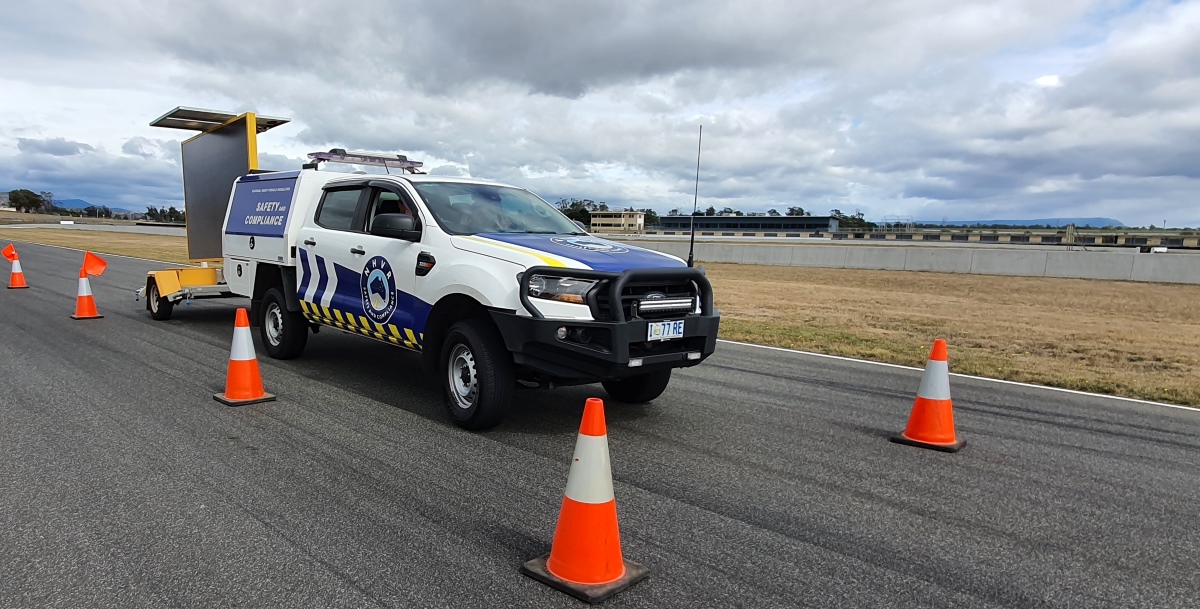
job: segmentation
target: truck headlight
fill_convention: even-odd
[[[577,304],[585,304],[585,294],[596,284],[597,280],[538,275],[534,275],[529,278],[528,295],[531,297]]]

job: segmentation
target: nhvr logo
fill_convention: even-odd
[[[377,323],[386,323],[395,311],[397,304],[395,285],[392,269],[386,259],[380,255],[369,260],[362,272],[361,279],[361,289],[364,312],[368,318]]]
[[[629,251],[627,248],[614,244],[594,239],[577,237],[555,237],[550,240],[558,245],[595,252],[610,253],[625,253]]]

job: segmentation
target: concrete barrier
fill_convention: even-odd
[[[1173,283],[1200,283],[1200,256],[1181,254],[1159,254],[1143,254],[1134,256],[1134,261],[1131,278],[1136,281],[1168,282]]]
[[[887,247],[853,246],[832,246],[843,248],[846,252],[844,268],[887,270],[903,270],[907,252]]]
[[[791,250],[791,260],[790,265],[795,266],[825,267],[834,268],[844,268],[847,264],[847,252],[850,248],[839,246],[806,247],[800,246],[782,246],[783,249]]]
[[[954,273],[970,273],[972,264],[972,256],[973,250],[967,249],[917,248],[906,248],[906,253],[904,269],[911,271],[920,271]]]
[[[1047,259],[1045,251],[989,250],[972,251],[971,266],[968,272],[975,274],[1026,276],[1043,276],[1046,270]]]
[[[1048,277],[1200,284],[1200,254],[1067,251],[966,248],[900,247],[856,245],[788,245],[696,243],[696,258],[698,262],[731,263],[883,270],[896,270],[1038,277]],[[688,242],[635,241],[630,244],[674,255],[687,260]]]
[[[1065,251],[1063,252],[1045,252],[1047,259],[1044,276],[1056,277],[1119,280],[1132,280],[1135,262],[1139,259],[1156,257],[1135,253],[1121,253],[1073,252]]]
[[[793,266],[793,254],[798,249],[790,246],[774,246],[764,245],[746,249],[743,256],[743,262],[749,264],[779,265],[786,266]]]
[[[696,245],[696,255],[698,259],[736,263],[743,263],[745,258],[747,247],[737,244],[716,244],[707,243]],[[764,246],[750,246],[756,248],[760,248]],[[686,259],[686,250],[684,256]]]

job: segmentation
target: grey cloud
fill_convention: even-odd
[[[331,146],[404,152],[430,161],[431,173],[471,175],[517,183],[551,199],[574,196],[664,210],[691,205],[697,126],[706,125],[700,204],[756,210],[791,205],[822,211],[863,209],[871,218],[887,215],[1015,216],[1052,207],[1131,221],[1174,213],[1200,223],[1190,201],[1200,195],[1200,39],[1187,33],[1200,25],[1200,7],[1151,3],[1123,8],[1126,16],[1088,13],[1106,2],[961,2],[946,0],[728,3],[651,1],[613,6],[590,2],[437,3],[414,10],[414,2],[367,3],[350,9],[312,4],[215,2],[179,21],[177,4],[145,1],[83,4],[88,28],[107,30],[128,55],[148,55],[173,63],[172,81],[183,93],[225,100],[237,109],[292,116],[301,128],[286,142],[264,134],[259,150],[286,144],[290,155]],[[1046,88],[1031,84],[1042,71],[1005,81],[993,69],[1015,52],[1036,56],[1044,50],[1079,60],[1058,70],[1062,86]],[[1081,51],[1062,42],[1081,28],[1102,34]],[[124,152],[158,162],[169,158],[140,140]],[[292,166],[293,158],[263,156],[263,166]]]
[[[148,205],[182,205],[182,186],[179,166],[173,161],[107,153],[101,149],[85,155],[57,156],[22,151],[14,155],[0,157],[0,184],[9,184],[13,188],[24,188],[35,191],[48,190],[54,192],[57,198],[80,198],[95,204],[138,211],[142,210]]]
[[[86,152],[94,152],[95,148],[87,144],[71,141],[60,137],[45,139],[17,138],[18,149],[23,152],[37,154],[44,154],[56,156],[69,156],[82,154]]]

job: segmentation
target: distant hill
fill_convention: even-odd
[[[85,200],[79,199],[73,199],[57,200],[57,198],[54,202],[56,206],[67,209],[77,210],[81,210],[93,205],[93,204]],[[110,208],[110,210],[115,213],[144,213],[144,209],[142,212],[133,212],[129,210],[118,208]]]
[[[978,225],[987,226],[994,225],[1017,226],[1041,226],[1046,225],[1058,227],[1064,227],[1070,224],[1074,224],[1078,227],[1091,227],[1098,228],[1111,226],[1116,227],[1125,227],[1121,221],[1110,218],[1043,218],[1041,219],[1015,220],[1000,219],[994,220],[920,220],[915,223],[920,224],[946,226],[974,226]]]

